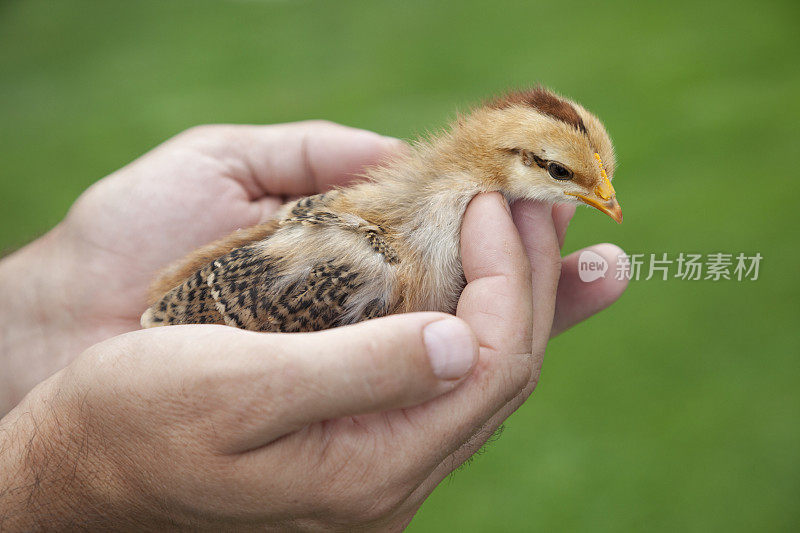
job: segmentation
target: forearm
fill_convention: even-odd
[[[24,531],[62,529],[74,523],[75,506],[68,504],[69,477],[75,478],[76,473],[71,473],[78,457],[70,457],[72,447],[65,444],[68,431],[60,426],[58,418],[45,402],[30,396],[0,421],[0,531]],[[47,382],[40,385],[37,393],[52,385]]]

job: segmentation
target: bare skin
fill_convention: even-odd
[[[327,123],[314,122],[265,127],[203,127],[184,133],[93,186],[76,202],[66,219],[49,234],[0,263],[0,283],[12,306],[3,306],[0,369],[3,391],[0,413],[12,409],[0,424],[0,527],[15,530],[87,526],[126,529],[302,528],[306,529],[403,528],[438,482],[475,452],[535,388],[547,339],[615,301],[625,284],[612,279],[582,285],[575,272],[576,254],[561,260],[559,249],[571,212],[534,204],[517,204],[510,212],[499,194],[477,196],[469,206],[462,230],[463,265],[468,282],[455,317],[434,313],[399,315],[312,334],[260,334],[218,326],[183,326],[137,331],[147,283],[159,268],[201,244],[267,218],[286,196],[312,193],[345,182],[362,168],[403,147],[399,141]],[[618,248],[602,244],[594,248],[614,265]],[[446,350],[436,350],[436,339],[445,339]]]

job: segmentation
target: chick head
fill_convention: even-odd
[[[474,133],[465,136],[479,160],[474,161],[485,175],[496,182],[496,188],[512,199],[532,199],[556,203],[586,204],[602,211],[618,222],[622,222],[622,213],[612,184],[616,163],[612,143],[602,122],[579,104],[561,97],[541,87],[515,92],[491,102],[459,121],[458,130]]]

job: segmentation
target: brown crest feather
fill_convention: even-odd
[[[572,105],[541,86],[537,86],[531,89],[511,92],[489,103],[489,108],[502,109],[517,105],[532,107],[541,113],[566,123],[586,134],[587,130],[579,114]]]

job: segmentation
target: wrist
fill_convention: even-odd
[[[54,338],[59,338],[62,343],[69,343],[69,338],[57,333],[74,330],[68,322],[71,316],[64,312],[68,284],[64,282],[68,275],[66,253],[60,249],[58,235],[61,230],[57,227],[52,231],[0,261],[0,292],[4,299],[4,305],[0,307],[0,418],[13,408],[29,390],[42,380],[68,363]]]

